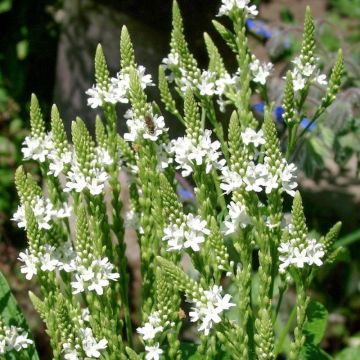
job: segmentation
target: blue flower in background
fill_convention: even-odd
[[[259,102],[261,103],[257,103],[252,106],[254,111],[258,112],[260,114],[264,114],[265,107],[265,103],[263,102]]]
[[[186,200],[190,201],[194,200],[194,196],[193,192],[192,192],[188,190],[183,187],[179,186],[178,189],[178,193],[180,197],[184,200]]]
[[[284,108],[281,106],[277,106],[274,110],[273,112],[275,116],[276,121],[280,123],[282,123],[285,121],[283,120]]]
[[[276,122],[281,123],[285,122],[283,121],[284,108],[281,106],[276,106],[273,112]],[[265,108],[265,104],[264,102],[260,102],[253,105],[252,106],[253,110],[259,114],[260,115],[264,115]],[[302,118],[301,123],[300,121],[300,126],[305,129],[311,121],[307,118]],[[306,131],[313,132],[317,127],[316,123],[313,123]]]
[[[271,32],[268,27],[266,23],[260,20],[247,19],[246,22],[246,26],[248,29],[250,31],[262,38],[266,40],[270,39],[272,36]]]
[[[309,124],[310,122],[311,121],[307,118],[303,118],[300,123],[300,126],[305,129]],[[317,126],[315,122],[310,125],[310,126],[307,130],[307,131],[312,132],[317,128]]]

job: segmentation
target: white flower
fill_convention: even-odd
[[[243,180],[241,176],[236,172],[232,171],[226,166],[224,166],[221,170],[221,177],[222,181],[220,185],[220,189],[224,190],[224,194],[229,194],[235,190],[238,190],[241,186],[243,184]]]
[[[85,291],[85,281],[81,275],[82,274],[75,274],[75,281],[73,281],[72,280],[71,285],[73,289],[72,293],[75,294],[77,294]]]
[[[11,325],[10,327],[6,327],[5,329],[5,333],[6,351],[10,351],[13,349],[18,352],[25,348],[28,348],[29,345],[33,344],[33,341],[30,339],[28,339],[28,333],[21,328]]]
[[[321,74],[317,76],[314,80],[316,82],[320,85],[325,86],[328,84],[326,77],[326,75],[325,74]]]
[[[27,136],[24,140],[22,150],[24,156],[24,160],[32,159],[33,160],[38,161],[42,163],[46,160],[49,155],[54,148],[54,144],[53,144],[51,132],[42,137],[32,136]]]
[[[93,335],[91,328],[86,327],[88,328],[82,329],[80,329],[81,334],[83,339],[82,340],[82,347],[87,357],[94,358],[99,358],[101,355],[100,350],[106,349],[108,343],[106,339],[101,339],[98,343],[96,340]]]
[[[147,322],[145,323],[143,327],[141,327],[137,328],[137,332],[143,336],[143,340],[150,340],[154,339],[157,333],[163,331],[163,326],[159,325],[161,324],[161,320],[158,312],[153,312],[149,317]]]
[[[296,69],[294,69],[293,73],[292,71],[293,83],[293,87],[295,92],[304,89],[306,82],[306,81],[302,74]]]
[[[168,242],[168,246],[167,251],[177,251],[182,249],[183,247],[185,232],[184,234],[185,224],[177,225],[179,224],[172,224],[173,223],[170,224],[164,228],[164,234],[162,238],[163,241],[167,241]]]
[[[175,161],[178,165],[175,169],[182,169],[181,175],[185,177],[188,176],[192,173],[192,160],[190,159],[190,155],[195,147],[190,138],[186,137],[180,137],[171,141],[171,150],[175,155]]]
[[[104,97],[105,101],[113,104],[120,103],[127,103],[129,102],[128,97],[129,81],[128,77],[124,77],[124,75],[120,72],[119,72],[116,77],[112,77],[110,80],[110,84],[109,89],[107,93],[105,93]]]
[[[268,173],[268,174],[264,181],[265,191],[268,195],[269,194],[273,191],[271,190],[277,189],[279,185],[278,183],[279,179],[278,180],[278,175],[273,175],[270,173]]]
[[[256,164],[256,165],[252,162],[250,162],[247,167],[246,174],[243,179],[243,180],[246,185],[245,189],[248,191],[262,192],[262,188],[265,184],[265,179],[268,175],[268,171],[265,165],[261,164]]]
[[[37,274],[37,265],[39,261],[37,257],[30,253],[28,249],[26,249],[25,252],[20,252],[19,255],[18,260],[19,260],[25,264],[23,265],[22,265],[20,269],[21,273],[25,274],[25,277],[27,280],[31,280],[33,276]]]
[[[296,180],[296,176],[295,174],[297,170],[297,168],[294,163],[287,164],[285,161],[280,175],[280,179],[282,183],[282,186],[285,192],[292,196],[295,196],[295,190],[297,186]]]
[[[308,242],[307,252],[308,260],[308,264],[311,265],[316,264],[314,265],[320,266],[323,264],[322,259],[324,257],[325,253],[324,248],[322,244],[317,242],[316,239],[309,239]]]
[[[170,52],[167,57],[163,58],[162,62],[165,66],[165,68],[170,68],[173,66],[178,66],[180,61],[179,54],[174,52]]]
[[[158,360],[160,359],[160,355],[164,352],[163,351],[159,346],[160,346],[159,343],[155,343],[154,345],[150,346],[151,345],[146,345],[145,348],[146,353],[145,358],[145,360]]]
[[[165,127],[165,123],[164,118],[163,116],[154,115],[154,116],[149,115],[145,120],[146,125],[144,129],[143,139],[148,139],[152,141],[157,141],[162,134],[166,132],[169,129]]]
[[[201,323],[198,329],[199,331],[203,331],[206,336],[209,334],[210,330],[213,326],[213,324],[220,323],[221,319],[220,315],[221,315],[223,311],[227,310],[231,307],[236,305],[230,302],[231,296],[227,294],[223,298],[221,295],[222,287],[216,285],[211,289],[204,292],[206,301],[196,301],[194,306],[189,314],[191,323],[192,322],[200,321]]]
[[[71,170],[67,174],[67,181],[64,188],[64,192],[69,192],[73,190],[79,193],[86,189],[93,195],[99,195],[104,190],[105,184],[108,178],[108,175],[103,166],[105,164],[101,164],[94,158],[90,165],[92,166],[88,171],[87,177],[85,176],[81,170],[76,157],[74,157],[71,166]]]
[[[69,192],[73,190],[74,190],[78,193],[82,192],[85,188],[86,188],[87,184],[85,177],[80,171],[77,167],[73,166],[71,172],[70,170],[67,174],[67,181],[64,188],[64,192]]]
[[[68,241],[63,244],[58,248],[56,249],[57,255],[56,255],[59,260],[59,262],[58,269],[64,271],[68,273],[72,272],[76,270],[78,265],[76,261],[76,253],[73,248],[71,243]]]
[[[302,74],[307,77],[310,77],[314,72],[316,68],[316,66],[308,63],[304,65],[302,69]]]
[[[184,217],[183,223],[179,224],[170,223],[169,225],[164,228],[164,235],[162,240],[168,242],[168,246],[167,251],[178,251],[184,248],[190,248],[196,252],[200,250],[200,246],[199,245],[205,241],[205,235],[209,235],[210,231],[207,227],[206,221],[202,220],[200,216],[194,216],[193,214],[189,214]]]
[[[195,216],[191,213],[187,215],[186,222],[187,228],[184,234],[185,239],[184,246],[186,248],[190,248],[196,252],[200,250],[199,245],[205,241],[205,235],[210,235],[210,230],[206,226],[206,221],[202,220],[200,216]]]
[[[87,105],[94,109],[103,105],[103,95],[104,95],[101,89],[97,86],[93,86],[93,87],[89,89],[85,92],[89,97],[87,101]]]
[[[173,158],[170,154],[171,150],[171,145],[169,142],[168,144],[164,143],[159,143],[161,144],[155,144],[155,148],[157,155],[158,162],[157,167],[160,171],[162,171],[167,168],[169,167],[170,166],[168,165],[173,163]]]
[[[107,287],[111,281],[117,280],[120,276],[118,272],[113,272],[114,268],[114,265],[110,263],[107,257],[93,260],[89,267],[85,267],[82,265],[77,266],[77,272],[75,275],[75,281],[70,282],[73,289],[73,294],[81,293],[86,289],[90,291],[95,291],[99,295],[103,295],[103,288]]]
[[[246,128],[244,132],[241,133],[242,140],[245,145],[249,145],[251,143],[256,147],[265,144],[264,134],[262,129],[260,129],[257,133],[254,129],[250,128]]]
[[[128,125],[129,132],[124,134],[124,138],[126,141],[130,141],[134,142],[138,137],[141,133],[144,139],[148,139],[152,141],[157,141],[162,134],[169,130],[165,126],[164,116],[161,116],[148,114],[145,119],[138,119],[130,118],[126,121],[127,127]]]
[[[265,63],[261,64],[259,60],[257,59],[256,59],[251,62],[249,66],[253,76],[253,81],[261,84],[264,85],[266,84],[266,80],[267,78],[271,73],[273,67],[273,63]]]
[[[59,218],[66,218],[71,216],[72,208],[73,207],[67,204],[68,203],[64,203],[63,206],[63,208],[60,208],[57,212],[56,216]]]
[[[26,230],[26,223],[25,212],[25,208],[23,205],[19,205],[11,220],[16,221],[19,228],[25,228]]]
[[[250,0],[222,0],[222,4],[217,15],[218,16],[228,15],[236,8],[237,8],[244,11],[245,15],[245,17],[253,17],[257,15],[258,14],[258,10],[257,10],[255,5],[252,5],[248,6],[250,2]]]
[[[39,261],[41,264],[41,270],[44,271],[53,271],[60,265],[59,260],[54,257],[54,255],[55,247],[48,245],[46,245],[45,252],[41,257],[40,255]]]
[[[251,219],[247,214],[245,206],[239,203],[232,202],[227,206],[229,212],[224,221],[224,225],[225,235],[230,235],[236,233],[240,228],[244,228],[251,223]]]
[[[201,165],[205,165],[205,170],[207,174],[214,169],[221,169],[226,163],[224,159],[220,159],[221,153],[219,149],[221,145],[219,141],[211,142],[211,130],[206,129],[203,135],[199,137],[197,142],[187,136],[172,140],[171,145],[171,151],[175,153],[175,162],[178,163],[177,169],[182,169],[182,176],[187,176],[192,173],[194,165],[200,166]]]
[[[137,74],[139,78],[142,88],[144,89],[148,86],[154,86],[156,85],[152,82],[152,78],[151,74],[145,74],[146,69],[144,66],[140,65],[139,65],[137,69]]]
[[[324,257],[325,253],[323,245],[319,243],[314,239],[307,239],[305,246],[300,247],[296,245],[294,240],[289,241],[285,243],[281,243],[278,250],[281,255],[279,257],[280,263],[279,272],[284,273],[287,268],[292,265],[298,268],[302,269],[306,265],[313,266],[315,265],[320,267],[323,263],[322,258]]]
[[[59,218],[69,217],[71,213],[71,207],[64,203],[64,207],[59,209],[55,209],[53,205],[49,199],[45,199],[37,195],[30,203],[34,215],[38,223],[39,228],[49,230],[51,227],[50,221]],[[26,228],[25,207],[22,205],[20,205],[17,210],[14,214],[12,220],[16,221],[19,228]]]
[[[63,348],[64,358],[66,360],[80,360],[79,356],[78,355],[78,351],[72,347],[70,343],[63,343],[62,348]]]
[[[53,175],[57,177],[63,171],[66,164],[70,164],[71,163],[72,153],[69,151],[65,152],[59,157],[57,153],[54,151],[50,153],[48,157],[50,161],[49,166],[48,175]]]
[[[96,147],[95,150],[97,157],[97,161],[101,164],[105,166],[114,164],[113,163],[113,160],[110,155],[107,149],[106,149],[102,147]]]
[[[204,71],[202,72],[198,86],[199,92],[200,90],[200,95],[205,96],[210,96],[214,95],[215,91],[215,80],[216,74],[210,71]]]
[[[85,322],[89,322],[90,320],[90,312],[89,308],[83,308],[81,312],[81,319]]]
[[[215,92],[216,95],[221,96],[225,93],[225,91],[228,86],[232,86],[237,84],[239,80],[239,77],[236,73],[235,75],[231,77],[228,73],[224,73],[219,79],[218,78],[215,82],[216,89]]]
[[[299,268],[303,268],[304,266],[304,264],[308,263],[308,258],[306,249],[301,250],[297,247],[295,247],[293,253],[293,257],[291,263],[295,265],[295,266]]]

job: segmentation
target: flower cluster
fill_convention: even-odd
[[[23,264],[20,269],[25,276],[27,280],[31,280],[33,276],[37,274],[38,268],[42,271],[47,271],[51,272],[57,270],[62,271],[62,270],[68,273],[75,271],[77,267],[76,254],[69,242],[65,242],[65,243],[58,247],[57,248],[51,245],[47,244],[44,247],[44,251],[40,254],[35,254],[31,252],[27,248],[24,252],[20,252],[18,258]]]
[[[93,359],[98,359],[101,355],[100,351],[107,348],[108,341],[106,339],[102,339],[99,341],[96,340],[94,336],[91,328],[87,327],[85,328],[81,328],[79,335],[81,345],[79,344],[73,345],[66,342],[62,344],[63,351],[65,360],[79,360],[83,359],[81,354],[84,353],[87,358]]]
[[[48,156],[53,153],[54,149],[54,144],[52,140],[52,136],[51,132],[41,137],[34,135],[30,135],[25,137],[23,144],[22,151],[25,160],[29,160],[31,159],[35,161],[39,161],[41,163],[45,162]]]
[[[264,189],[267,194],[280,187],[287,193],[293,197],[295,194],[295,190],[297,186],[295,173],[297,169],[294,163],[288,164],[284,158],[276,167],[270,165],[268,156],[264,156],[264,163],[256,163],[253,161],[249,161],[242,176],[238,173],[231,170],[226,166],[222,168],[222,182],[220,186],[226,194],[228,194],[244,185],[246,191],[262,192]],[[243,143],[248,146],[251,144],[256,148],[266,143],[263,134],[263,130],[256,131],[248,127],[241,135]]]
[[[204,164],[206,173],[210,173],[213,169],[221,169],[226,163],[224,159],[220,159],[221,153],[219,150],[221,146],[220,141],[211,142],[211,130],[206,129],[203,135],[196,141],[187,136],[181,137],[172,141],[171,151],[175,153],[175,162],[178,164],[176,168],[182,170],[182,176],[189,176],[193,171],[194,165],[200,166]]]
[[[256,5],[250,5],[250,0],[222,0],[222,4],[220,8],[217,16],[229,16],[234,9],[239,9],[243,11],[244,11],[245,17],[254,17],[258,15],[258,11],[256,7]]]
[[[95,291],[98,295],[102,295],[104,291],[103,288],[108,286],[110,284],[110,280],[115,281],[120,277],[119,273],[113,271],[115,266],[109,262],[107,257],[100,259],[94,259],[89,266],[80,265],[76,266],[75,281],[71,282],[71,285],[73,289],[73,294],[83,293],[86,290],[91,291]]]
[[[227,206],[228,210],[228,214],[225,218],[224,223],[224,234],[229,235],[237,233],[241,229],[252,223],[251,219],[247,213],[245,206],[239,203],[232,202]]]
[[[10,326],[6,326],[1,330],[0,337],[0,355],[4,355],[4,354],[13,350],[19,352],[23,349],[29,348],[28,346],[33,344],[33,340],[28,338],[28,333],[23,329],[12,325]]]
[[[295,64],[293,71],[292,69],[293,87],[295,92],[304,89],[306,85],[310,82],[316,83],[323,86],[327,86],[327,81],[325,73],[321,75],[315,64],[308,62],[304,62],[301,55],[293,60],[294,66]]]
[[[223,312],[236,305],[230,302],[231,296],[228,294],[222,297],[221,293],[223,287],[215,285],[209,290],[205,290],[204,295],[205,299],[203,301],[197,300],[187,300],[194,303],[194,307],[192,307],[192,311],[189,313],[191,322],[195,322],[199,321],[200,323],[198,330],[204,332],[204,335],[208,335],[213,325],[221,322],[221,316]]]
[[[157,311],[149,315],[148,320],[144,325],[145,326],[137,328],[137,332],[142,335],[143,340],[151,340],[155,338],[156,334],[162,331],[163,331],[164,327],[162,326],[161,325],[161,321],[159,312]]]
[[[96,108],[104,105],[104,103],[109,103],[113,104],[120,103],[128,103],[129,101],[128,96],[129,98],[130,80],[129,75],[127,71],[119,71],[117,76],[110,79],[110,85],[108,90],[103,90],[97,84],[85,92],[89,96],[88,101],[88,105],[92,108]],[[153,86],[152,78],[150,74],[145,74],[146,70],[144,66],[138,66],[136,70],[138,78],[143,89],[144,89],[148,86]]]
[[[104,167],[106,165],[112,165],[112,160],[107,151],[103,149],[104,150],[98,151],[99,156],[93,159],[91,163],[89,164],[90,168],[85,172],[81,167],[75,155],[71,164],[71,168],[66,175],[66,179],[67,179],[64,190],[65,192],[69,192],[73,190],[79,193],[86,189],[90,192],[91,195],[97,195],[101,194],[104,189],[106,181],[107,181],[109,176]]]
[[[263,63],[262,65],[258,59],[254,59],[250,64],[250,69],[252,73],[253,79],[252,78],[253,81],[262,85],[265,85],[268,77],[271,73],[273,67],[273,63]]]
[[[44,198],[37,195],[30,203],[31,208],[38,223],[39,228],[42,229],[49,230],[51,227],[51,221],[55,219],[60,219],[70,217],[72,209],[73,208],[66,203],[65,202],[62,208],[56,209],[49,199]],[[17,211],[13,215],[12,219],[16,222],[19,228],[26,228],[25,205],[19,205]]]
[[[161,116],[148,114],[144,119],[139,119],[133,118],[132,110],[127,113],[128,120],[126,122],[129,132],[124,134],[124,140],[133,142],[137,140],[139,136],[154,142],[158,140],[160,136],[169,130],[165,126],[164,116]]]
[[[162,239],[163,241],[167,241],[168,245],[167,251],[178,251],[189,248],[196,252],[200,250],[200,246],[205,240],[205,236],[210,234],[210,231],[207,227],[206,221],[202,220],[200,216],[195,216],[191,214],[186,215],[184,221],[179,224],[175,223],[170,223],[164,230],[164,235]]]
[[[306,244],[304,245],[298,245],[296,240],[294,239],[287,242],[281,243],[278,249],[279,253],[281,254],[279,258],[280,261],[279,272],[284,273],[288,267],[293,265],[298,268],[302,269],[306,264],[310,266],[316,265],[317,266],[321,266],[323,263],[322,259],[325,255],[324,246],[315,239],[307,239]]]

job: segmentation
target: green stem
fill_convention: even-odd
[[[292,324],[295,319],[297,310],[296,306],[294,306],[292,310],[289,318],[282,332],[279,337],[279,339],[274,351],[275,355],[275,357],[279,354],[282,348],[286,338],[290,330]]]
[[[225,200],[221,190],[219,180],[217,175],[215,171],[212,171],[212,175],[213,179],[216,189],[219,204],[223,213],[226,214],[227,209]]]

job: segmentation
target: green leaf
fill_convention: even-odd
[[[335,358],[335,360],[351,360],[360,359],[360,346],[356,347],[347,348],[340,352]]]
[[[304,333],[306,337],[306,343],[310,343],[316,345],[320,344],[325,332],[327,325],[328,317],[328,313],[324,306],[318,302],[314,301],[311,301],[308,306],[306,312],[307,316],[307,320],[304,326]]]
[[[23,315],[18,306],[15,298],[12,293],[6,280],[2,273],[0,271],[0,314],[2,317],[5,324],[9,326],[13,325],[21,328],[28,332],[29,338],[33,339],[28,326]],[[39,358],[34,345],[30,345],[29,348],[21,350],[22,354],[26,354],[28,359],[33,360],[39,360]],[[18,359],[19,352],[14,354],[10,353],[6,355],[6,359]]]
[[[305,344],[301,350],[298,360],[329,360],[333,359],[330,355],[321,349],[317,346],[313,344]]]

